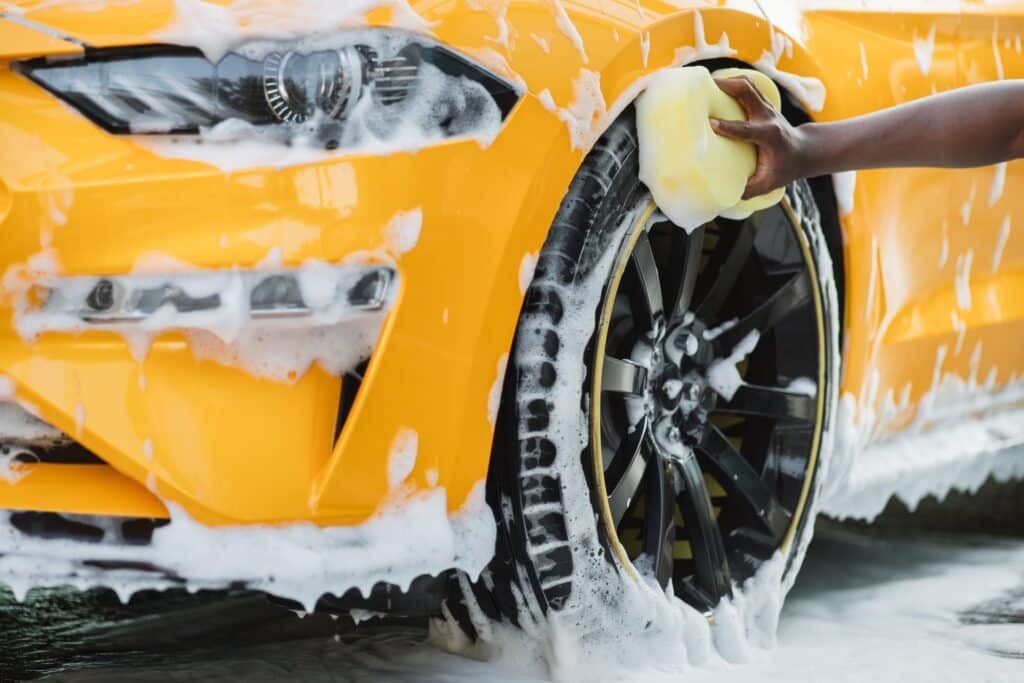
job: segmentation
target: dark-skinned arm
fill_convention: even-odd
[[[712,119],[712,127],[719,135],[756,144],[758,152],[757,168],[747,185],[745,198],[761,195],[797,179],[854,170],[899,167],[961,168],[983,166],[1024,157],[1024,81],[1006,81],[975,85],[918,100],[862,116],[830,123],[809,123],[793,127],[747,79],[741,77],[716,81],[720,88],[738,101],[748,116],[747,122],[734,122]]]

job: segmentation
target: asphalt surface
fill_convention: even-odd
[[[33,590],[24,603],[16,602],[10,592],[0,589],[0,681],[34,679],[73,681],[438,681],[489,680],[487,664],[441,653],[425,643],[426,624],[413,622],[355,624],[323,614],[300,616],[258,594],[245,592],[189,594],[183,591],[139,594],[124,606],[111,591]],[[906,631],[934,631],[936,621],[946,624],[941,633],[928,634],[951,649],[971,653],[970,668],[990,660],[1003,673],[1009,664],[1019,665],[1020,680],[1024,680],[1024,566],[1004,566],[1024,559],[1024,535],[1011,515],[1005,525],[979,519],[962,532],[936,534],[927,514],[910,520],[896,508],[876,527],[822,525],[783,614],[779,649],[804,647],[803,637],[812,642],[824,622],[831,626],[834,642],[822,644],[840,654],[853,647],[879,649],[869,641],[846,637],[874,621],[896,624],[884,640],[900,653],[900,638],[907,638],[907,647],[919,647],[921,634],[901,636]],[[999,563],[1004,581],[993,581],[991,590],[973,584],[964,604],[948,609],[950,585],[957,586],[958,571],[971,583],[989,563]],[[922,618],[932,582],[944,575],[942,596],[934,595],[937,607]],[[863,608],[856,615],[843,610],[852,602]],[[902,594],[923,596],[901,602],[891,596]],[[510,680],[537,680],[535,671]],[[961,680],[1015,680],[1002,677],[974,678]],[[1019,488],[1009,501],[1022,500]]]

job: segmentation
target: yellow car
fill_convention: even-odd
[[[1024,301],[1024,167],[1013,164],[971,171],[884,170],[794,183],[781,204],[741,220],[718,218],[688,234],[665,219],[640,181],[633,103],[653,73],[687,64],[756,68],[777,82],[792,121],[836,120],[971,83],[1024,75],[1024,4],[857,2],[764,3],[739,0],[358,0],[335,2],[152,0],[122,2],[3,0],[0,19],[0,580],[21,592],[33,585],[112,585],[118,588],[251,586],[314,606],[323,593],[335,593],[333,607],[434,613],[452,591],[473,592],[486,611],[507,616],[585,606],[605,574],[653,580],[705,611],[777,556],[794,573],[816,512],[871,518],[894,493],[909,502],[1023,469],[998,451],[1019,441]]]

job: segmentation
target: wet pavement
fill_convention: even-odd
[[[8,591],[0,592],[0,681],[36,678],[71,681],[448,681],[495,680],[486,663],[450,656],[425,644],[426,624],[365,622],[361,626],[326,615],[299,616],[255,593],[219,593],[151,592],[137,595],[125,606],[110,591],[34,590],[23,604],[16,602]],[[814,658],[800,657],[799,667],[786,658],[815,646],[824,661],[860,661],[853,655],[877,653],[882,660],[906,652],[950,652],[948,664],[928,662],[927,666],[961,667],[986,677],[969,676],[961,680],[1024,681],[1024,541],[987,536],[877,533],[833,527],[820,531],[784,611],[778,653],[767,653],[749,680],[772,680],[773,667],[782,673],[796,668],[789,680],[814,680]],[[502,672],[500,680],[538,681],[537,671]],[[748,680],[741,670],[733,671],[728,680]],[[960,586],[964,599],[953,599]]]

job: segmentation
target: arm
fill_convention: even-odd
[[[770,105],[750,82],[742,77],[717,81],[720,88],[738,101],[748,115],[748,122],[735,122],[712,119],[712,126],[719,135],[758,145],[758,166],[748,184],[745,197],[757,196],[797,179],[853,170],[893,167],[940,167],[955,168],[981,166],[1024,157],[1024,81],[1007,81],[976,85],[925,98],[866,115],[832,123],[810,123],[794,127]]]

